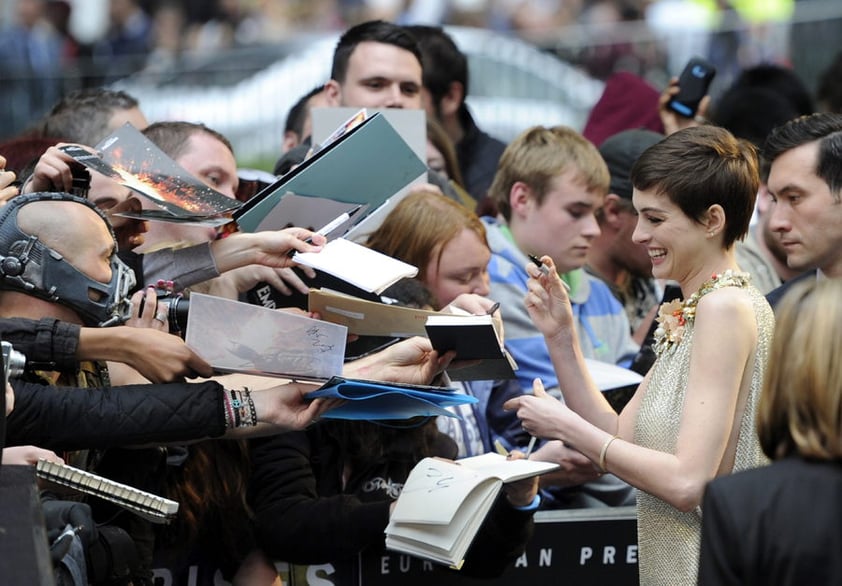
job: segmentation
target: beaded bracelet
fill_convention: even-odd
[[[249,427],[253,427],[257,425],[257,416],[254,401],[248,388],[244,387],[242,391],[234,389],[227,390],[230,395],[231,412],[233,417],[233,428]]]
[[[254,401],[252,397],[250,389],[248,387],[244,387],[243,389],[249,410],[250,415],[249,420],[249,425],[253,427],[258,423],[256,410]]]
[[[228,429],[235,427],[234,423],[235,419],[230,397],[227,390],[223,390],[222,396],[223,398],[223,404],[224,418],[225,428]]]

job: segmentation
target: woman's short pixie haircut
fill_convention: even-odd
[[[640,191],[653,190],[660,195],[666,196],[681,209],[683,213],[694,221],[701,222],[710,207],[719,204],[725,213],[724,247],[728,248],[747,234],[759,185],[758,161],[755,149],[749,142],[738,139],[725,129],[713,126],[701,126],[680,130],[644,151],[632,169],[631,178],[634,188]]]

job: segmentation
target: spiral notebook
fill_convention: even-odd
[[[154,523],[165,524],[170,522],[178,512],[179,504],[171,500],[103,477],[71,466],[39,459],[36,468],[36,477],[109,501]]]

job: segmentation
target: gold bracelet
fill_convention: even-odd
[[[607,473],[606,464],[606,457],[607,451],[609,447],[613,441],[619,439],[619,435],[614,435],[614,436],[606,440],[602,447],[600,451],[599,458],[599,467],[602,473]]]

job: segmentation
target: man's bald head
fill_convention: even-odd
[[[23,206],[18,213],[18,226],[22,232],[38,237],[43,244],[61,254],[68,262],[92,279],[105,283],[109,282],[111,277],[110,259],[116,245],[113,235],[105,219],[92,208],[74,201],[47,201],[34,201]]]
[[[128,296],[136,281],[133,271],[115,256],[116,240],[107,218],[90,201],[65,193],[35,193],[14,198],[0,209],[0,285],[4,315],[11,317],[51,317],[88,325],[110,325],[124,321],[132,309]]]

